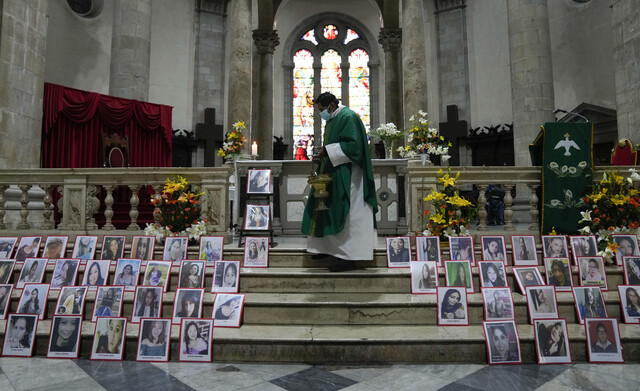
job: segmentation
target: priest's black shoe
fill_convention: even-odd
[[[314,261],[322,261],[334,259],[336,258],[332,256],[332,255],[320,253],[319,253],[311,256],[311,260]]]
[[[329,271],[334,272],[340,272],[353,270],[357,269],[355,261],[345,260],[339,260],[336,264],[330,267],[329,266]]]

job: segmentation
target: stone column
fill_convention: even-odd
[[[611,3],[614,46],[613,50],[614,54],[615,86],[616,90],[618,139],[628,138],[635,143],[640,143],[639,129],[640,131],[640,112],[638,108],[640,104],[640,71],[638,67],[638,62],[640,58],[640,36],[638,28],[638,21],[640,17],[640,3],[636,0],[620,0]]]
[[[275,48],[279,43],[277,32],[274,30],[253,30],[253,37],[257,49],[258,87],[258,91],[257,106],[254,112],[257,117],[256,123],[258,129],[253,130],[251,140],[258,142],[258,154],[260,159],[269,160],[273,160],[273,96],[273,55]]]
[[[0,95],[0,168],[34,168],[40,166],[43,96],[45,66],[46,34],[48,27],[48,0],[36,0],[28,1],[6,0],[0,2]]]
[[[385,56],[385,113],[386,119],[382,122],[393,122],[399,128],[403,128],[402,75],[402,60],[401,56],[402,40],[402,29],[393,29],[381,28],[378,42],[382,45]]]
[[[229,3],[229,27],[228,32],[230,39],[228,85],[228,107],[226,132],[230,130],[234,122],[243,121],[250,129],[251,119],[251,82],[252,78],[251,69],[251,44],[252,40],[251,19],[251,0],[234,0]],[[250,146],[245,145],[245,153],[250,153]]]
[[[528,151],[528,147],[538,133],[542,124],[554,120],[554,94],[547,0],[508,0],[508,21],[510,53],[514,132],[514,149],[519,152]],[[527,166],[531,164],[529,153],[516,153],[514,163],[518,166]]]
[[[404,118],[406,123],[411,116],[415,114],[420,110],[427,111],[428,107],[427,83],[424,35],[424,22],[422,0],[402,0],[403,12],[403,32],[402,69],[408,71],[403,73],[404,91]]]
[[[114,0],[114,17],[112,39],[109,94],[114,96],[144,101],[148,101],[149,92],[151,26],[151,0],[130,1],[126,0]]]

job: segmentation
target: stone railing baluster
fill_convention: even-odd
[[[488,230],[487,219],[488,214],[485,206],[487,201],[485,193],[487,189],[488,185],[484,184],[478,185],[479,192],[478,201],[478,205],[480,205],[478,212],[479,223],[478,228],[479,231],[484,231]]]
[[[158,184],[152,186],[153,190],[154,190],[153,201],[156,201],[162,198],[161,193],[164,185]],[[153,214],[154,220],[155,223],[159,223],[160,217],[160,209],[159,204],[155,204],[154,206],[154,210]]]
[[[513,208],[512,210],[513,203],[513,199],[510,191],[514,188],[514,184],[505,184],[503,186],[505,190],[504,202],[505,206],[504,215],[505,219],[505,223],[503,227],[504,230],[511,230],[516,229],[512,222],[513,216]]]
[[[6,213],[5,208],[6,199],[5,196],[5,190],[10,186],[6,185],[0,185],[0,229],[6,229],[6,225],[4,222],[4,218]]]
[[[529,201],[531,207],[530,210],[531,219],[531,223],[528,228],[532,231],[539,231],[540,228],[539,221],[538,200],[539,201],[537,194],[537,189],[540,187],[539,184],[528,184],[531,193]]]
[[[114,230],[115,226],[112,224],[112,220],[114,213],[112,208],[114,201],[113,194],[112,194],[115,187],[114,185],[107,185],[103,186],[106,192],[104,203],[105,201],[105,209],[104,213],[105,219],[105,223],[102,229],[105,230]]]
[[[33,185],[20,185],[19,187],[22,193],[20,200],[21,207],[20,214],[21,220],[16,227],[19,229],[29,229],[31,225],[27,222],[27,218],[29,213],[28,207],[29,201],[28,191]]]
[[[130,202],[131,208],[129,214],[131,221],[130,225],[126,229],[132,231],[140,230],[140,226],[137,223],[137,219],[139,215],[139,211],[137,209],[139,202],[138,192],[140,188],[140,185],[130,185],[128,186],[132,193],[131,195]]]
[[[99,209],[100,204],[99,200],[96,196],[99,188],[95,185],[87,185],[86,212],[86,228],[89,230],[93,230],[98,229],[95,219],[94,215]]]
[[[42,229],[54,229],[54,222],[52,219],[53,208],[52,201],[51,192],[54,186],[50,185],[40,185],[45,194],[43,198],[44,208],[42,213],[44,220],[42,224]]]

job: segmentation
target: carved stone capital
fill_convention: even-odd
[[[444,12],[455,11],[453,10],[461,9],[466,7],[466,0],[434,0],[436,9],[435,14],[438,14]]]
[[[253,30],[253,38],[259,55],[260,54],[273,54],[275,49],[279,44],[279,38],[276,30]]]
[[[380,31],[378,42],[382,45],[384,52],[394,51],[398,51],[401,49],[402,39],[402,29],[381,28]]]

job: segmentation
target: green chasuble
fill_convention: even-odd
[[[302,232],[307,235],[318,237],[337,234],[343,230],[350,208],[351,170],[351,165],[356,164],[362,168],[364,187],[364,201],[372,206],[374,217],[378,209],[372,165],[365,127],[358,115],[347,107],[343,107],[337,114],[326,123],[323,141],[323,145],[339,143],[342,151],[353,163],[342,164],[334,167],[326,156],[321,163],[319,173],[326,173],[330,175],[332,180],[327,187],[329,196],[325,201],[328,210],[317,212],[315,208],[316,202],[313,187],[310,191],[308,200],[305,207],[302,224]]]

